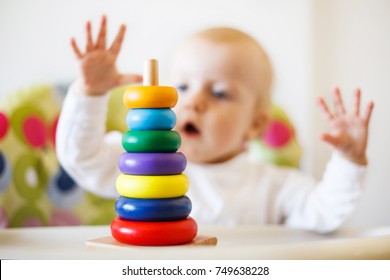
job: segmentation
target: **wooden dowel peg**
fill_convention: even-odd
[[[158,71],[158,61],[155,59],[144,60],[144,74],[143,79],[145,87],[146,86],[158,86],[159,82]]]

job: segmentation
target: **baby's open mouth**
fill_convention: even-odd
[[[189,122],[185,124],[184,129],[184,133],[188,136],[198,136],[200,134],[200,130],[197,127],[197,126],[190,122]]]

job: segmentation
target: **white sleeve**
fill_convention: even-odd
[[[100,196],[108,198],[114,198],[118,196],[115,186],[116,179],[120,173],[117,166],[117,161],[120,154],[124,151],[121,145],[122,134],[116,131],[107,133],[105,127],[109,95],[94,97],[82,95],[82,89],[80,83],[76,82],[70,87],[64,102],[57,127],[56,140],[56,150],[58,159],[61,165],[76,182],[79,186]]]
[[[314,180],[300,176],[296,173],[291,173],[287,179],[286,184],[283,188],[282,202],[286,225],[293,227],[306,229],[323,233],[330,232],[340,227],[355,208],[359,197],[361,196],[366,172],[366,167],[354,163],[343,158],[335,152],[326,167],[322,180],[317,185]]]

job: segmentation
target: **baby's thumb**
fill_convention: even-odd
[[[136,74],[123,74],[122,76],[121,74],[119,81],[119,85],[123,85],[130,84],[139,83],[143,81],[143,79],[142,75]]]
[[[319,139],[325,142],[334,147],[337,147],[339,143],[338,138],[334,137],[331,135],[327,133],[322,133],[320,134],[319,135]]]

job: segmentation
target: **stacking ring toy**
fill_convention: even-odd
[[[120,174],[116,181],[116,188],[119,194],[126,197],[135,198],[171,198],[175,197],[184,196],[188,190],[189,186],[189,181],[186,175],[182,174],[176,175],[154,176],[148,176],[132,175]]]
[[[161,109],[130,109],[127,115],[126,120],[128,127],[132,130],[171,130],[175,126],[176,122],[176,114],[170,109],[165,108]]]
[[[124,133],[122,139],[122,145],[124,149],[128,152],[176,152],[180,146],[181,140],[179,133],[175,131],[171,130],[159,130],[133,131],[131,130]]]
[[[160,199],[144,199],[128,198],[121,196],[116,200],[115,207],[116,213],[123,219],[127,220],[142,221],[169,221],[185,219],[190,214],[192,207],[190,199],[186,196],[174,198]]]
[[[183,244],[192,241],[196,236],[198,228],[196,223],[193,219],[189,217],[185,219],[176,221],[156,222],[144,222],[125,220],[116,217],[111,224],[111,232],[113,237],[120,242],[133,245],[146,246],[165,246]]]
[[[178,99],[178,95],[177,91],[174,87],[162,86],[133,86],[127,88],[124,94],[123,99],[124,103],[127,108],[171,108],[175,106]]]
[[[118,166],[121,172],[121,173],[133,175],[173,175],[182,173],[185,170],[187,161],[184,155],[179,152],[174,153],[124,153],[120,155],[118,162]]]

